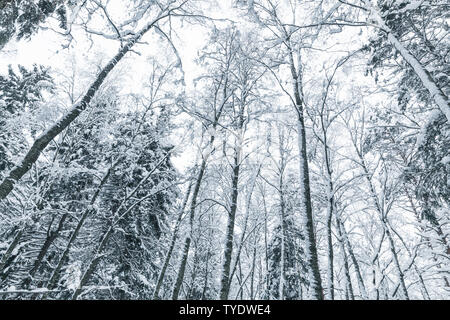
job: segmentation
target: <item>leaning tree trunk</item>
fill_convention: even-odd
[[[341,226],[340,218],[339,218],[337,212],[335,215],[336,227],[338,234],[340,247],[342,252],[344,268],[345,283],[346,293],[346,299],[349,300],[354,300],[354,295],[353,288],[350,275],[350,271],[347,254],[345,248],[345,242]]]
[[[112,213],[112,218],[106,231],[102,236],[99,244],[93,255],[93,259],[89,262],[85,271],[82,275],[77,288],[73,294],[71,299],[76,301],[81,293],[83,288],[87,283],[94,272],[98,264],[104,255],[103,252],[107,245],[110,238],[116,229],[116,224],[120,221],[125,218],[127,213],[129,212],[138,204],[143,200],[169,188],[167,187],[162,188],[136,201],[122,213],[119,212],[126,204],[137,192],[147,180],[151,177],[164,161],[166,161],[171,152],[168,152],[154,167],[152,170],[147,173],[145,177],[141,179],[135,188],[123,199],[118,207]]]
[[[221,280],[220,300],[227,300],[228,298],[231,283],[230,282],[230,274],[232,253],[233,249],[235,220],[237,208],[238,189],[238,185],[240,169],[240,157],[239,155],[240,151],[236,149],[236,153],[234,157],[234,162],[232,178],[232,186],[231,205],[230,210],[228,213],[228,220],[226,236],[226,242],[224,254],[224,259],[223,270]]]
[[[80,103],[77,104],[60,119],[54,124],[46,130],[36,139],[31,147],[24,157],[6,176],[0,184],[0,200],[6,198],[13,189],[15,184],[28,172],[50,142],[73,122],[89,105],[92,99],[108,75],[118,63],[142,37],[147,32],[160,20],[168,16],[168,13],[160,16],[152,22],[148,24],[123,46],[119,51],[102,70],[83,97]]]
[[[306,135],[304,119],[303,104],[301,96],[301,83],[300,72],[297,72],[294,62],[293,53],[291,48],[289,48],[290,69],[294,85],[295,110],[297,113],[298,141],[300,160],[299,158],[300,174],[301,210],[305,220],[305,232],[306,244],[305,249],[310,276],[310,286],[313,297],[318,300],[324,300],[323,290],[319,267],[317,250],[314,229],[312,207],[310,187],[309,170],[307,155]]]
[[[389,246],[394,262],[395,265],[397,269],[400,283],[400,287],[403,295],[406,300],[409,300],[409,297],[404,278],[404,274],[402,270],[400,265],[398,255],[395,246],[393,238],[389,229],[388,222],[387,224],[386,218],[382,218],[382,223],[386,233],[387,239],[388,237]]]
[[[418,283],[419,282],[424,299],[429,300],[430,300],[430,297],[422,275],[422,273],[417,266],[418,265],[414,262],[415,258],[402,237],[400,235],[393,227],[389,222],[388,220],[388,227],[390,227],[392,231],[401,241],[401,242],[404,246],[411,260],[410,267],[412,266],[414,269],[419,279]]]

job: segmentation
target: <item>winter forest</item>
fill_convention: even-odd
[[[450,2],[443,0],[0,0],[0,300],[83,299],[130,300],[425,300],[450,299],[450,46]]]

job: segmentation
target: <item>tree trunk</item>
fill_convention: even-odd
[[[255,184],[256,184],[256,179],[259,174],[262,164],[259,164],[257,170],[256,170],[251,183],[250,188],[246,202],[246,211],[244,225],[240,240],[239,246],[236,255],[235,262],[231,271],[229,278],[230,286],[233,279],[235,272],[237,269],[237,265],[240,259],[241,252],[244,245],[246,233],[250,212],[250,208],[251,200]]]
[[[257,244],[256,242],[257,238],[255,234],[254,238],[253,249],[252,265],[251,269],[251,273],[250,294],[250,300],[254,300],[255,299],[254,284],[255,270],[256,264],[257,248]]]
[[[340,247],[342,252],[344,268],[345,281],[346,293],[346,298],[352,300],[354,300],[354,294],[350,275],[350,271],[347,254],[345,248],[345,242],[341,226],[340,217],[339,219],[337,215],[335,215],[336,225],[337,233],[338,231],[339,241]]]
[[[280,260],[280,276],[279,287],[278,300],[285,300],[285,293],[286,271],[286,239],[287,231],[286,214],[284,194],[283,185],[283,178],[281,172],[280,177],[279,185],[280,207],[281,219],[280,223],[281,229],[281,237]]]
[[[120,212],[121,208],[125,205],[128,200],[133,197],[142,185],[150,178],[163,162],[167,160],[168,156],[170,155],[170,151],[166,153],[166,154],[154,167],[154,168],[147,173],[145,177],[141,179],[135,188],[123,199],[118,207],[114,210],[112,214],[112,218],[110,222],[106,232],[102,235],[100,243],[94,253],[94,257],[89,263],[86,270],[81,277],[80,282],[77,288],[72,296],[72,300],[76,300],[81,293],[84,286],[88,282],[90,278],[97,266],[99,262],[104,255],[103,252],[110,238],[115,230],[115,225],[122,219],[126,216],[127,212],[129,212],[136,204],[140,202],[139,200],[126,209],[122,214]],[[163,189],[150,194],[153,195],[165,190]]]
[[[172,300],[177,300],[179,295],[180,290],[183,282],[185,271],[187,261],[191,242],[191,238],[193,235],[193,226],[198,195],[203,177],[206,170],[207,156],[202,159],[202,161],[199,172],[196,180],[191,202],[190,209],[190,216],[189,220],[190,226],[190,230],[188,235],[185,240],[185,244],[183,250],[183,252],[177,277],[173,290],[172,295]],[[211,146],[213,141],[214,135],[212,139]]]
[[[1,260],[0,261],[0,276],[4,271],[9,265],[8,261],[12,255],[12,254],[19,243],[21,238],[25,231],[26,227],[25,225],[24,227],[19,230],[14,237],[13,241],[12,242],[6,251],[3,255]]]
[[[206,147],[207,153],[203,157],[198,175],[196,180],[191,202],[190,209],[190,219],[189,217],[190,233],[186,238],[177,278],[172,292],[172,299],[177,301],[179,294],[180,290],[183,282],[185,270],[186,265],[190,248],[191,238],[193,234],[193,226],[195,214],[197,203],[197,199],[204,174],[206,170],[207,160],[214,150],[213,146],[215,139],[215,135],[212,135],[210,139],[209,143]],[[213,132],[215,132],[226,102],[228,100],[227,91],[228,78],[226,77],[224,86],[223,91],[223,99],[222,103],[217,111],[215,109],[215,116],[214,121],[212,125]],[[210,149],[207,150],[209,145]]]
[[[29,277],[27,277],[24,281],[24,286],[28,286],[31,282],[35,274],[39,268],[49,248],[63,228],[65,220],[66,220],[69,214],[65,213],[61,218],[58,224],[58,226],[56,230],[52,231],[49,230],[49,232],[44,243],[41,248],[32,268],[29,273]]]
[[[235,218],[237,209],[238,187],[239,176],[240,166],[240,157],[239,155],[240,151],[237,147],[235,150],[234,163],[232,178],[232,188],[231,205],[228,217],[228,222],[226,236],[226,243],[224,253],[224,261],[221,281],[220,300],[227,300],[231,283],[230,282],[230,277],[231,261],[233,248],[234,234]]]
[[[201,297],[200,300],[205,300],[205,297],[208,290],[209,278],[209,266],[211,255],[211,248],[209,245],[208,247],[206,259],[205,268],[205,273],[204,284]],[[209,235],[209,239],[211,239],[212,234],[210,230]]]

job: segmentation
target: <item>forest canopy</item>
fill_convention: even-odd
[[[433,300],[450,298],[450,52],[450,3],[440,0],[124,0],[0,0],[0,300],[82,299],[207,300]]]

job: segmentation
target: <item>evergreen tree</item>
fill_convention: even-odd
[[[173,146],[163,141],[170,128],[168,116],[164,107],[154,124],[150,123],[139,113],[126,115],[125,120],[120,122],[112,148],[119,150],[126,144],[131,144],[125,158],[118,166],[110,178],[106,191],[102,195],[101,201],[102,211],[102,220],[105,219],[103,230],[107,227],[112,212],[118,212],[125,215],[119,221],[115,232],[112,236],[112,240],[115,244],[104,264],[110,271],[110,281],[120,288],[113,291],[113,295],[122,299],[147,299],[151,297],[152,286],[156,280],[158,270],[155,263],[161,253],[156,245],[164,232],[168,229],[167,222],[169,218],[170,209],[178,194],[177,188],[172,186],[176,181],[178,175],[167,154],[172,150]],[[134,196],[135,202],[127,208],[122,208],[122,200],[129,192],[139,187]],[[156,167],[159,168],[146,180],[145,176]],[[135,134],[138,129],[140,133],[131,141],[130,138]]]
[[[20,131],[20,124],[17,120],[24,114],[32,114],[39,106],[39,102],[43,101],[43,96],[44,92],[52,92],[54,87],[53,80],[49,73],[49,69],[43,66],[34,65],[32,69],[28,69],[23,66],[19,65],[17,71],[9,64],[7,75],[0,75],[0,177],[7,172],[5,171],[11,168],[12,164],[11,157],[17,155],[27,143],[23,136],[23,132]]]

